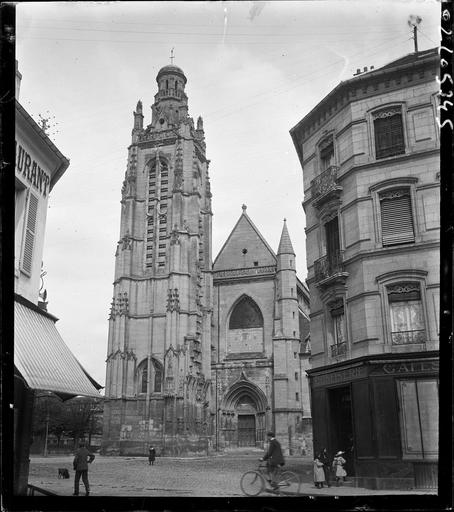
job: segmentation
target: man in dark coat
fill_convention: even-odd
[[[274,432],[269,432],[267,433],[269,444],[268,449],[265,455],[261,460],[266,461],[268,466],[268,471],[270,478],[270,484],[274,489],[278,487],[276,480],[276,475],[278,466],[283,466],[285,462],[282,452],[281,445],[275,438]]]
[[[95,455],[89,451],[86,447],[84,442],[79,442],[79,448],[75,454],[73,462],[73,467],[75,471],[74,490],[73,495],[79,495],[79,484],[81,476],[85,487],[86,494],[84,495],[89,496],[90,488],[89,490],[88,471],[88,464],[93,462]]]
[[[155,448],[151,445],[149,448],[149,454],[148,459],[149,461],[149,465],[154,465],[155,460],[156,456],[156,452]]]

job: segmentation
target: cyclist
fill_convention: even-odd
[[[270,479],[270,484],[273,489],[277,489],[278,485],[276,481],[277,471],[279,466],[283,466],[285,463],[280,443],[276,440],[274,432],[269,431],[267,435],[269,443],[268,449],[265,455],[259,460],[263,461],[267,461],[267,468]]]

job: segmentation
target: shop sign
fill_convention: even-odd
[[[357,366],[338,371],[315,376],[312,379],[312,385],[315,387],[340,383],[346,382],[367,376],[367,368],[364,366]]]
[[[389,374],[405,374],[427,372],[439,372],[439,363],[438,359],[433,361],[411,361],[407,362],[387,363],[383,365],[383,369],[384,373]]]
[[[16,163],[15,167],[17,175],[24,178],[43,195],[46,196],[49,190],[50,176],[47,172],[43,170],[28,152],[16,141]]]

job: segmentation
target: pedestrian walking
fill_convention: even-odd
[[[323,467],[325,475],[325,480],[328,487],[331,487],[330,483],[331,463],[329,455],[328,457],[327,449],[325,448],[324,447],[319,456],[319,460],[323,463]]]
[[[280,443],[276,440],[274,432],[270,431],[267,435],[269,442],[268,450],[264,456],[259,460],[267,461],[268,472],[270,479],[270,484],[273,489],[279,488],[276,481],[276,477],[278,466],[283,466],[285,463]]]
[[[318,488],[323,488],[323,484],[325,483],[325,472],[323,467],[323,463],[320,459],[321,455],[317,455],[314,460],[313,464],[314,474],[314,479],[315,487]]]
[[[339,486],[341,482],[342,481],[346,482],[345,481],[347,474],[344,468],[346,461],[342,456],[344,454],[343,450],[336,453],[336,454],[333,461],[333,468],[335,472],[336,480],[336,485]]]
[[[90,488],[89,489],[88,470],[88,464],[93,462],[95,455],[88,450],[85,445],[85,442],[79,442],[79,448],[76,452],[73,462],[73,469],[75,470],[74,491],[73,495],[79,495],[79,484],[81,476],[85,487],[85,496],[89,496]]]
[[[149,456],[148,454],[149,465],[154,465],[154,464],[156,457],[156,451],[152,444],[149,448]]]

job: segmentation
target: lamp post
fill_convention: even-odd
[[[46,424],[45,439],[43,455],[45,457],[47,457],[48,453],[48,433],[49,419],[49,415],[48,402],[46,399]]]

